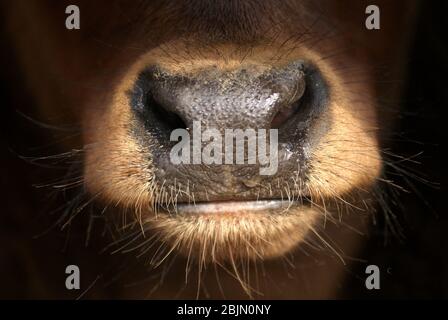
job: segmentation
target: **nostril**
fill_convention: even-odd
[[[160,94],[157,86],[157,82],[155,76],[156,72],[153,68],[149,68],[141,73],[138,77],[133,89],[128,92],[130,100],[130,104],[135,115],[139,121],[144,127],[154,138],[158,139],[162,146],[169,142],[171,133],[176,129],[185,129],[187,126],[179,114],[175,109],[170,108],[173,102],[175,95],[168,91]]]
[[[303,75],[295,84],[296,88],[290,99],[282,104],[273,117],[271,123],[271,128],[276,129],[282,128],[285,134],[290,134],[293,132],[298,132],[312,123],[312,120],[317,118],[325,109],[329,101],[330,90],[320,70],[311,64],[307,64],[303,70]]]
[[[148,92],[145,99],[145,107],[150,116],[152,116],[152,122],[160,125],[158,126],[170,132],[174,130],[179,128],[186,129],[187,127],[185,123],[179,115],[171,111],[167,110],[162,104],[158,102],[150,92]]]
[[[303,101],[305,98],[306,83],[304,78],[302,76],[297,83],[295,91],[291,99],[283,104],[278,111],[274,116],[271,122],[271,129],[278,129],[298,112],[303,104]]]
[[[294,103],[287,106],[278,112],[274,117],[271,123],[271,128],[274,129],[279,129],[282,125],[283,124],[295,114],[300,107],[300,100]]]

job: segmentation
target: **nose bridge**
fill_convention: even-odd
[[[194,121],[199,121],[203,126],[220,130],[240,128],[270,128],[271,121],[280,108],[291,101],[299,86],[303,86],[303,72],[297,67],[292,66],[282,69],[271,68],[261,72],[255,67],[247,67],[230,71],[221,71],[216,69],[204,70],[197,74],[179,77],[171,77],[166,75],[156,82],[153,91],[155,98],[163,103],[170,111],[179,115],[188,127],[192,127]]]

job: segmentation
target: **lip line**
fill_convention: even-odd
[[[295,201],[291,202],[286,200],[275,199],[277,200],[240,201],[232,201],[210,202],[189,203],[177,204],[177,212],[185,214],[217,213],[215,214],[238,212],[248,212],[255,213],[258,211],[286,209],[294,205],[302,205],[301,201]]]

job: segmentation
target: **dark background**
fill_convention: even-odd
[[[445,16],[448,11],[448,2],[422,1],[411,51],[406,63],[408,75],[405,81],[405,91],[399,125],[395,130],[391,147],[394,153],[409,156],[420,154],[415,160],[420,163],[407,163],[408,171],[418,172],[418,176],[430,182],[409,178],[415,189],[408,186],[407,177],[395,177],[397,183],[408,187],[409,193],[400,192],[396,198],[389,199],[403,229],[404,238],[391,235],[380,212],[377,216],[377,229],[366,244],[362,255],[371,264],[376,264],[382,269],[381,290],[367,291],[362,283],[365,279],[355,275],[364,275],[365,264],[353,265],[353,276],[349,278],[345,297],[353,298],[448,298],[448,223],[445,186],[446,171],[442,167],[442,160],[445,156],[442,138],[442,133],[448,126],[443,108],[448,108],[448,20]],[[35,188],[34,184],[64,173],[55,169],[41,168],[18,156],[58,153],[54,146],[43,146],[41,141],[56,141],[59,133],[34,124],[20,114],[33,115],[33,102],[22,84],[23,80],[14,60],[14,54],[4,39],[5,35],[0,29],[0,88],[2,105],[0,109],[0,189],[2,206],[0,210],[0,298],[29,298],[46,296],[51,287],[34,272],[36,264],[43,264],[47,274],[53,274],[51,264],[44,253],[60,251],[61,244],[50,237],[33,239],[54,217],[43,214],[41,208],[47,205],[47,191]],[[62,275],[56,280],[63,283]]]
[[[420,4],[419,16],[415,36],[407,63],[408,75],[405,84],[405,90],[399,124],[395,131],[391,147],[394,153],[409,157],[419,154],[414,160],[420,163],[409,163],[405,165],[421,179],[394,177],[399,185],[405,186],[409,193],[399,193],[397,199],[390,198],[391,204],[396,212],[405,238],[396,237],[387,232],[382,213],[377,214],[380,219],[376,234],[364,248],[369,262],[378,265],[381,270],[389,270],[382,274],[381,290],[368,292],[354,280],[349,296],[363,298],[448,298],[448,229],[446,181],[446,171],[442,164],[445,154],[443,135],[447,127],[445,113],[448,106],[448,20],[444,15],[448,8],[446,1],[425,1]],[[355,273],[364,275],[364,269],[359,268]]]

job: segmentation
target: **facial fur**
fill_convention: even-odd
[[[105,111],[93,118],[90,111],[85,120],[85,139],[89,147],[86,154],[85,171],[86,184],[91,192],[106,200],[131,209],[141,224],[160,233],[160,238],[182,252],[208,257],[214,260],[229,259],[230,252],[236,256],[243,255],[262,258],[280,256],[301,243],[316,224],[322,223],[325,217],[336,220],[337,213],[327,211],[326,204],[336,200],[342,203],[355,201],[355,196],[366,192],[381,172],[381,160],[375,128],[377,124],[374,104],[370,102],[368,88],[361,84],[364,99],[359,103],[355,85],[349,91],[344,85],[345,81],[332,65],[321,60],[317,54],[309,50],[300,49],[290,52],[287,57],[274,60],[272,54],[263,49],[252,48],[253,53],[242,61],[241,55],[235,54],[234,48],[218,48],[219,56],[208,56],[207,60],[201,59],[200,53],[190,56],[188,60],[174,54],[167,58],[163,51],[155,49],[142,57],[131,67],[115,90],[112,101]],[[190,177],[192,184],[164,187],[163,182],[156,179],[152,156],[151,143],[141,144],[133,134],[132,125],[137,121],[132,114],[128,92],[132,91],[139,73],[145,66],[155,65],[175,73],[193,73],[212,65],[222,70],[232,70],[255,64],[267,69],[293,61],[297,57],[312,62],[321,70],[331,89],[328,108],[317,121],[326,121],[329,128],[314,146],[310,148],[309,169],[306,174],[306,182],[300,180],[298,170],[290,172],[289,178],[273,179],[269,188],[292,203],[306,196],[310,205],[290,208],[274,216],[261,212],[241,218],[223,214],[215,220],[209,216],[189,217],[161,213],[157,214],[157,205],[175,202],[173,195],[186,195],[193,199],[195,192],[201,191],[200,186],[194,186],[194,177]],[[181,44],[168,44],[172,53],[180,51]],[[268,189],[267,185],[259,187]]]
[[[385,86],[383,76],[378,74],[376,66],[389,62],[391,76],[399,75],[402,63],[400,55],[406,41],[400,32],[407,22],[407,15],[397,11],[400,6],[381,1],[383,26],[381,31],[368,33],[363,24],[365,3],[318,1],[231,1],[229,5],[219,2],[214,6],[207,1],[173,2],[169,5],[157,1],[140,6],[117,0],[108,13],[98,17],[101,1],[80,1],[86,14],[81,31],[68,35],[56,27],[58,14],[49,2],[29,1],[25,11],[22,4],[10,5],[9,25],[13,30],[19,22],[32,18],[40,22],[33,28],[23,27],[15,42],[23,66],[30,74],[29,86],[35,95],[42,116],[63,115],[81,125],[81,137],[68,147],[82,149],[82,186],[93,201],[103,207],[123,210],[124,219],[116,210],[104,210],[112,220],[124,220],[122,228],[135,227],[146,239],[137,249],[153,243],[164,245],[167,254],[178,253],[203,264],[223,264],[240,260],[264,260],[277,258],[309,244],[312,235],[330,246],[319,232],[329,222],[343,227],[348,212],[372,212],[375,200],[374,188],[383,174],[382,146],[392,117],[380,102],[382,96],[397,96],[400,89],[392,85]],[[160,90],[164,105],[184,116],[184,123],[192,119],[186,108],[194,109],[204,123],[221,125],[221,129],[230,123],[225,111],[236,110],[230,118],[245,121],[261,118],[261,111],[257,111],[265,92],[285,92],[284,99],[293,101],[294,92],[287,86],[303,75],[306,83],[304,96],[319,100],[319,111],[306,113],[306,121],[299,117],[301,109],[282,118],[287,132],[279,130],[282,151],[290,147],[291,154],[279,163],[279,171],[273,176],[261,177],[256,174],[258,167],[204,166],[175,168],[165,161],[167,146],[155,128],[160,125],[152,117],[136,112],[135,107],[142,86],[149,85],[153,91]],[[228,101],[228,108],[211,109],[219,99]],[[254,92],[258,101],[245,100],[245,88]],[[39,34],[48,34],[43,45],[37,40]],[[299,63],[301,73],[287,73]],[[268,128],[271,118],[267,118],[259,127]],[[177,210],[189,204],[190,213]],[[47,61],[47,69],[34,61]],[[158,74],[169,80],[156,82]],[[280,207],[271,206],[270,201],[278,201]],[[174,101],[176,94],[186,98]],[[293,74],[286,80],[279,75]],[[299,119],[289,123],[288,116]],[[123,23],[124,16],[133,18]],[[243,81],[242,73],[250,80]]]

